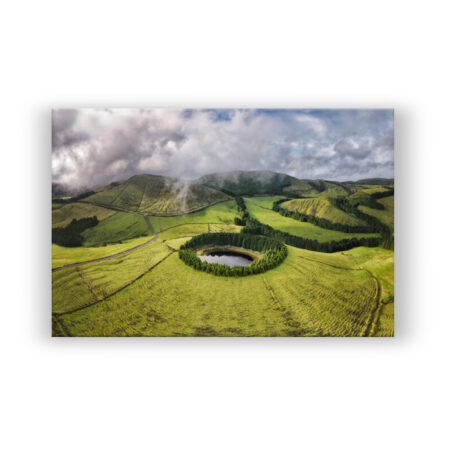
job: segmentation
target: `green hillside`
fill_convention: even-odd
[[[282,207],[290,211],[295,211],[300,213],[325,219],[333,223],[336,223],[348,225],[366,225],[362,220],[335,207],[329,199],[325,198],[315,198],[311,199],[295,199],[282,203]]]
[[[382,222],[390,227],[393,232],[394,228],[394,196],[379,199],[376,201],[384,206],[384,210],[375,209],[367,207],[362,205],[358,206],[360,210],[369,215],[375,216],[377,218]]]
[[[348,194],[348,189],[343,185],[337,182],[333,182],[322,180],[303,180],[292,178],[291,180],[291,184],[282,190],[287,194],[302,197],[333,197],[344,196]]]
[[[287,175],[268,171],[233,171],[231,172],[217,173],[204,176],[199,179],[198,182],[210,186],[221,189],[234,195],[278,194],[282,193],[283,189],[291,184],[294,178]]]
[[[99,221],[103,220],[115,214],[115,211],[94,205],[78,202],[74,203],[70,203],[57,207],[52,210],[52,227],[65,227],[74,219],[79,219],[89,217],[97,216]]]
[[[219,202],[229,200],[229,196],[218,190],[187,181],[160,176],[146,175],[139,175],[131,178],[125,182],[96,193],[88,197],[83,201],[119,210],[139,212],[145,214],[169,216],[191,212]]]
[[[234,172],[226,174],[213,174],[191,183],[164,177],[145,175],[135,176],[122,183],[114,183],[85,198],[55,202],[52,212],[53,227],[67,227],[74,219],[79,220],[81,241],[78,247],[52,246],[52,302],[53,336],[394,336],[394,251],[380,247],[354,247],[364,241],[356,241],[351,250],[322,253],[335,248],[333,242],[381,235],[349,232],[351,226],[360,226],[375,219],[354,216],[359,210],[378,219],[393,230],[394,195],[383,197],[383,193],[393,192],[389,185],[338,183],[321,180],[298,180],[288,176],[271,172]],[[218,276],[187,266],[179,256],[180,246],[193,236],[209,233],[252,233],[253,220],[294,236],[297,240],[289,241],[287,258],[279,265],[262,273],[241,277]],[[319,220],[306,222],[283,215],[285,208]],[[291,245],[305,246],[299,238],[316,241],[321,244],[310,251]],[[272,204],[288,196],[300,195],[305,198],[291,198],[281,203],[282,211],[272,210]],[[80,227],[93,215],[99,219],[89,228]],[[253,236],[266,232],[262,228],[253,228]],[[251,195],[233,198],[235,193],[251,192]],[[278,232],[277,239],[286,239]]]
[[[232,224],[237,214],[236,203],[234,200],[226,201],[192,213],[170,217],[150,216],[148,218],[155,232],[159,232],[175,226],[192,223],[203,224],[213,224],[217,223]]]
[[[293,235],[316,240],[320,242],[328,242],[333,240],[337,241],[354,237],[360,238],[365,237],[374,237],[378,234],[354,233],[348,233],[322,228],[307,222],[303,222],[292,218],[282,216],[277,212],[271,210],[264,206],[278,199],[278,197],[256,197],[252,198],[245,198],[245,202],[250,215],[255,218],[261,223],[269,225],[278,230],[286,232]]]
[[[97,225],[82,232],[83,240],[83,246],[89,247],[92,246],[96,246],[119,242],[141,236],[151,234],[143,216],[138,214],[119,212],[115,212],[113,215],[102,221]]]

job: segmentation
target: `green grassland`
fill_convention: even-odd
[[[119,212],[113,213],[113,215],[102,221],[97,225],[82,232],[82,235],[84,240],[83,245],[87,247],[94,246],[105,245],[111,243],[115,243],[142,236],[151,234],[143,216],[138,214]]]
[[[393,230],[394,228],[394,196],[382,198],[377,200],[377,202],[383,204],[384,210],[373,209],[362,205],[358,206],[359,209],[366,214],[374,216],[382,222],[387,225]]]
[[[170,217],[150,216],[149,217],[150,222],[156,233],[178,225],[188,223],[215,223],[232,224],[237,214],[236,203],[233,199],[229,201],[222,202],[199,211],[189,214]]]
[[[369,248],[359,247],[343,253],[351,257],[354,265],[360,266],[371,272],[379,281],[381,285],[380,306],[373,335],[378,336],[394,336],[394,251],[378,248]]]
[[[126,250],[128,250],[149,241],[152,237],[146,236],[144,237],[127,240],[119,244],[114,244],[98,247],[92,247],[88,248],[84,247],[63,247],[52,243],[52,268],[59,267],[64,265],[87,261],[104,257],[116,254]]]
[[[284,188],[283,191],[289,194],[293,194],[298,196],[311,197],[332,197],[347,196],[347,189],[342,184],[323,181],[303,180],[293,179],[290,185]]]
[[[52,210],[52,227],[64,227],[70,224],[73,219],[79,219],[89,217],[97,216],[98,220],[101,221],[115,214],[115,211],[94,205],[76,202],[77,203],[70,203],[56,208]]]
[[[52,206],[53,226],[66,226],[71,220],[96,215],[100,221],[97,225],[82,232],[85,247],[69,248],[52,245],[52,268],[113,255],[148,242],[153,236],[152,229],[158,235],[155,241],[127,253],[104,260],[65,268],[52,272],[53,335],[92,336],[394,336],[394,253],[390,249],[361,247],[334,253],[323,253],[288,247],[288,256],[280,266],[261,274],[242,277],[222,277],[195,270],[184,263],[178,256],[179,247],[193,236],[210,232],[239,232],[243,228],[234,224],[234,219],[238,214],[236,201],[216,190],[197,185],[179,183],[163,177],[137,176],[124,183],[111,185],[84,201]],[[385,187],[376,185],[352,184],[345,188],[340,183],[294,180],[290,192],[306,194],[314,198],[296,199],[282,203],[284,208],[298,208],[299,212],[324,218],[332,222],[354,225],[354,217],[333,207],[327,197],[348,195],[348,189],[356,197],[382,191]],[[321,242],[376,235],[333,231],[283,216],[271,209],[274,201],[285,197],[278,195],[244,197],[248,211],[252,217],[279,230]],[[239,178],[234,189],[272,189],[280,193],[280,179],[274,178],[264,185],[262,172]],[[376,200],[385,206],[385,211],[359,206],[360,210],[376,217],[393,228],[394,196]],[[187,211],[204,208],[193,212],[170,216],[164,214]]]
[[[386,192],[391,190],[391,187],[387,185],[355,185],[352,189],[352,194],[351,192],[350,198],[356,198],[364,196],[369,196],[373,194],[378,193]]]
[[[349,239],[353,237],[365,237],[378,236],[375,234],[353,233],[346,233],[332,230],[328,230],[306,222],[302,222],[291,218],[285,217],[276,212],[260,205],[266,204],[277,197],[255,197],[251,198],[244,198],[250,215],[254,217],[262,223],[267,224],[279,230],[298,236],[310,239],[315,239],[320,242],[336,241],[345,239]]]
[[[333,223],[336,223],[355,226],[358,225],[366,225],[364,221],[341,210],[334,206],[328,198],[315,198],[313,199],[296,199],[285,202],[282,204],[282,208],[292,211],[296,211],[303,214],[325,219]]]
[[[149,336],[209,335],[232,336],[256,336],[335,335],[358,336],[364,333],[377,303],[375,280],[364,270],[335,267],[309,259],[315,253],[290,247],[288,258],[278,267],[263,274],[241,278],[214,277],[210,274],[194,271],[183,263],[175,253],[165,258],[159,249],[157,257],[162,262],[146,273],[135,282],[105,300],[78,311],[60,316],[63,326],[71,335],[110,336],[140,335]],[[86,290],[77,295],[83,299],[73,304],[71,300],[74,296],[66,293],[66,301],[60,300],[57,306],[61,312],[87,303]],[[89,280],[97,280],[95,273],[92,267]],[[94,292],[102,292],[101,287],[91,286]]]
[[[183,237],[191,237],[199,234],[208,233],[215,233],[219,232],[232,233],[238,233],[242,227],[233,224],[209,223],[186,223],[171,227],[160,233],[158,235],[161,239],[166,240]]]
[[[88,197],[83,201],[108,207],[154,215],[172,215],[185,213],[197,210],[206,206],[230,199],[230,197],[222,192],[202,185],[160,176],[143,175],[133,177],[119,185],[112,186],[105,190]]]
[[[92,304],[109,296],[136,279],[172,252],[167,246],[159,241],[151,243],[130,253],[106,260],[79,266],[65,268],[52,273],[53,285],[52,296],[54,313],[62,313]]]

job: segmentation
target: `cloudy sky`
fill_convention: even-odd
[[[394,177],[394,119],[392,110],[243,110],[93,109],[67,110],[52,111],[52,167],[53,181],[74,188],[95,186],[126,179],[136,174],[147,173],[192,179],[208,173],[235,170],[271,170],[306,179],[353,180],[370,177]]]

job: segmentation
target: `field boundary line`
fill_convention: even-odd
[[[367,270],[361,267],[355,268],[351,268],[339,266],[328,263],[327,263],[310,258],[305,257],[300,255],[296,255],[300,258],[310,261],[325,265],[335,268],[345,270],[349,270],[360,271]]]
[[[231,223],[228,224],[224,222],[185,222],[187,223],[183,223],[171,226],[171,227],[166,228],[163,230],[159,230],[158,233],[162,233],[170,229],[182,226],[189,225],[209,225],[207,224],[216,225],[233,225],[235,224]],[[151,215],[148,216],[152,217]]]
[[[149,229],[149,230],[153,235],[157,235],[154,230],[151,224],[150,220],[149,220],[147,215],[143,215],[145,221]]]
[[[52,313],[59,317],[63,315],[74,313],[92,306],[101,302],[109,300],[113,296],[126,288],[130,286],[152,270],[176,252],[174,251],[170,251],[169,254],[164,257],[148,269],[142,273],[137,277],[131,281],[127,283],[115,291],[102,298],[76,308],[59,313]],[[166,247],[171,249],[168,246]]]
[[[368,317],[366,324],[361,332],[360,336],[373,336],[379,317],[381,310],[383,306],[381,299],[382,288],[381,283],[378,278],[373,275],[369,270],[363,267],[355,268],[347,268],[326,263],[309,258],[298,255],[298,257],[314,262],[332,267],[338,269],[344,270],[361,271],[368,273],[371,278],[376,284],[375,305]],[[298,270],[296,267],[291,265],[294,269]]]
[[[382,289],[380,281],[367,269],[362,269],[369,274],[376,284],[376,288],[375,303],[373,308],[367,319],[365,326],[361,332],[360,337],[372,337],[375,330],[376,324],[378,320],[382,305],[381,298],[381,291]]]
[[[140,212],[141,205],[144,198],[147,187],[149,183],[149,180],[147,180],[144,186],[141,199],[138,206],[136,210],[138,212]]]
[[[63,323],[63,322],[60,317],[56,313],[52,313],[52,319],[54,319],[63,335],[62,337],[73,337],[71,333],[69,332],[67,328]],[[53,336],[53,327],[52,329],[52,337],[56,337],[58,336]]]
[[[87,279],[82,271],[82,269],[78,267],[76,267],[76,271],[79,276],[84,284],[90,292],[94,301],[98,301],[98,298],[93,289],[90,281]]]
[[[285,305],[283,305],[275,293],[275,291],[266,278],[263,278],[263,281],[267,290],[268,290],[271,297],[276,310],[280,312],[282,319],[286,326],[294,328],[298,328],[301,327],[301,324],[291,319],[292,313],[289,309],[287,309]]]
[[[54,268],[52,268],[52,272],[58,271],[63,269],[65,268],[74,267],[82,265],[101,261],[109,259],[129,253],[153,242],[157,239],[158,235],[156,233],[155,236],[150,240],[144,243],[132,248],[123,251],[115,254],[91,260],[74,263],[69,264],[61,266]]]
[[[130,180],[127,180],[124,184],[123,188],[120,191],[116,196],[111,203],[112,206],[116,200],[121,196],[124,191],[125,193],[125,191],[129,184]]]
[[[380,282],[378,278],[377,278],[371,274],[375,280],[377,284],[377,306],[374,312],[372,321],[371,321],[367,336],[372,337],[374,334],[377,326],[381,311],[384,305],[385,304],[381,301],[382,293],[382,287]]]
[[[154,213],[147,211],[142,211],[138,213],[140,214],[146,214],[150,216],[157,217],[179,217],[197,212],[201,211],[210,207],[216,205],[220,203],[228,202],[233,200],[234,199],[230,198],[225,200],[220,200],[198,208],[194,209],[188,210],[179,214],[160,214]]]

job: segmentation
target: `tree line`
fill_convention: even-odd
[[[247,209],[246,206],[245,202],[241,196],[236,196],[235,199],[237,206],[238,216],[234,218],[234,221],[235,225],[244,226],[245,226],[246,220],[250,217]]]
[[[83,231],[94,226],[98,224],[98,219],[96,215],[92,217],[84,218],[77,220],[78,219],[73,219],[70,224],[65,227],[58,227],[52,229],[52,243],[62,246],[67,247],[76,247],[81,246],[83,242],[83,238],[81,234]]]
[[[394,236],[389,227],[374,216],[366,214],[357,207],[364,202],[360,200],[365,198],[375,203],[381,207],[375,209],[384,209],[383,205],[376,202],[374,195],[383,195],[377,198],[387,197],[387,191],[380,193],[376,193],[371,196],[354,199],[350,201],[344,197],[330,198],[331,203],[337,208],[362,220],[367,225],[359,225],[355,226],[330,222],[326,219],[315,217],[317,216],[308,215],[295,211],[287,210],[281,207],[282,203],[289,199],[281,199],[274,202],[272,206],[273,210],[278,212],[283,216],[310,223],[318,226],[322,228],[349,233],[377,233],[381,235],[378,245],[388,249],[394,249]],[[393,189],[388,192],[391,196],[393,193]],[[368,238],[359,238],[360,241]]]
[[[273,268],[281,264],[288,254],[288,250],[286,246],[277,240],[261,236],[242,233],[205,233],[194,237],[180,247],[179,256],[186,264],[197,270],[206,272],[219,276],[243,276],[261,273]],[[196,255],[195,250],[207,246],[230,246],[239,247],[264,253],[263,258],[258,261],[255,261],[248,266],[239,266],[231,267],[222,264],[208,263],[202,260]]]
[[[382,222],[374,216],[366,214],[359,209],[358,210],[359,202],[351,202],[345,198],[337,198],[332,200],[333,204],[337,207],[343,211],[354,215],[367,223],[370,230],[381,235],[380,245],[385,248],[390,249],[394,249],[394,237],[390,227]]]
[[[380,239],[376,237],[349,238],[338,241],[319,242],[319,241],[289,234],[289,233],[277,230],[266,224],[262,224],[257,220],[253,218],[248,218],[246,225],[241,231],[241,233],[267,236],[285,243],[286,244],[295,247],[319,252],[330,253],[340,251],[348,250],[352,248],[360,246],[375,247],[380,244]]]

